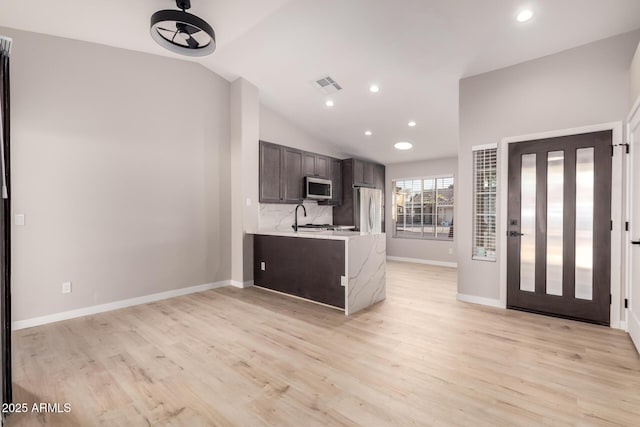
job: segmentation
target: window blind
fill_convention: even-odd
[[[491,261],[496,261],[496,231],[497,167],[497,148],[491,147],[473,150],[473,232],[472,259]]]
[[[454,207],[454,179],[452,175],[443,177],[399,179],[392,182],[394,191],[393,204],[394,237],[408,238],[452,240],[454,231],[453,227]]]

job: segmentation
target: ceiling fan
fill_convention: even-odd
[[[150,30],[152,38],[159,44],[165,48],[175,53],[190,56],[204,56],[213,53],[216,48],[215,32],[211,26],[204,20],[185,11],[191,8],[191,4],[190,0],[176,0],[176,5],[180,10],[161,10],[153,14],[151,18],[151,26]]]

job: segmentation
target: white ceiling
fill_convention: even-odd
[[[202,17],[215,27],[219,47],[213,55],[195,60],[230,80],[241,75],[258,86],[264,103],[300,127],[324,140],[334,142],[343,152],[387,163],[451,156],[457,153],[458,105],[458,82],[460,78],[500,68],[640,28],[640,0],[228,0],[193,0],[190,12]],[[0,26],[4,26],[88,41],[167,56],[179,57],[157,46],[149,34],[149,18],[156,10],[175,7],[175,0],[22,0],[0,2]],[[333,96],[335,107],[329,110],[324,104],[326,97],[309,82],[328,74],[345,89]],[[515,14],[525,6],[535,11],[534,20],[524,24],[515,22]],[[406,152],[394,150],[393,142],[412,141],[415,148]],[[374,82],[382,88],[378,94],[371,94],[367,89]],[[413,129],[407,126],[409,119],[418,123]],[[374,136],[363,136],[369,128]]]

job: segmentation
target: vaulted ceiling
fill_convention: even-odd
[[[458,134],[458,82],[460,78],[504,67],[640,28],[640,0],[630,0],[268,0],[193,0],[191,12],[207,20],[216,29],[218,44],[216,52],[209,57],[193,59],[229,80],[242,76],[260,87],[262,102],[301,128],[351,154],[387,163],[456,155]],[[149,17],[157,10],[175,7],[175,0],[22,0],[0,2],[0,25],[161,55],[183,58],[162,49],[149,36]],[[325,95],[310,82],[329,75],[344,89],[331,96]],[[536,13],[531,21],[519,24],[514,17],[525,7]],[[411,141],[415,148],[404,153],[393,148],[396,141]],[[370,84],[378,84],[380,91],[374,94],[369,91]],[[331,97],[335,107],[325,107],[325,101]],[[409,121],[416,121],[416,127],[406,126]]]

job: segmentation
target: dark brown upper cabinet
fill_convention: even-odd
[[[342,202],[342,161],[339,159],[329,158],[329,178],[332,182],[332,197],[330,200],[318,201],[318,205],[340,205]]]
[[[263,141],[260,141],[259,170],[259,201],[263,203],[299,203],[303,198],[303,151]]]
[[[309,152],[304,152],[304,165],[303,169],[304,173],[304,176],[313,176],[328,179],[330,178],[330,159],[329,157]]]
[[[285,203],[296,204],[302,201],[304,197],[304,176],[314,176],[333,180],[333,196],[331,200],[321,203],[335,205],[341,203],[341,160],[264,141],[260,141],[259,170],[259,202],[264,203]]]
[[[374,188],[383,190],[383,197],[384,199],[385,179],[385,166],[380,164],[372,164],[373,178],[373,184]]]
[[[382,171],[382,175],[384,175],[384,166],[382,165],[357,159],[348,159],[345,161],[350,161],[352,164],[353,177],[352,182],[353,185],[384,189],[384,182],[376,182],[376,173],[380,174],[380,170]]]
[[[363,187],[376,188],[382,190],[382,229],[383,233],[385,229],[384,222],[385,188],[385,166],[380,164],[365,161],[357,159],[347,159],[341,161],[342,171],[341,177],[342,181],[341,188],[342,189],[341,202],[333,211],[333,216],[334,224],[339,225],[352,225],[356,224],[356,216],[360,212],[356,212],[355,199],[355,187]]]
[[[282,146],[260,141],[259,166],[259,201],[265,203],[282,203],[283,198],[282,191],[282,164],[283,160],[282,155]]]
[[[352,160],[353,180],[353,185],[373,187],[375,183],[374,182],[374,163],[364,161],[356,159],[348,159]]]
[[[330,169],[330,158],[322,155],[316,155],[316,175],[322,178],[329,179],[331,174]]]
[[[282,173],[283,179],[283,199],[284,203],[298,203],[302,201],[304,196],[303,191],[303,175],[302,171],[303,167],[303,152],[289,147],[284,147],[283,149],[284,165]]]
[[[315,157],[316,157],[313,153],[305,152],[303,155],[303,175],[306,176],[315,176]]]

